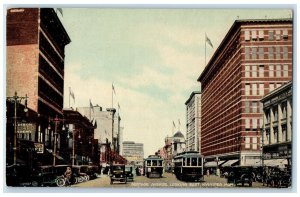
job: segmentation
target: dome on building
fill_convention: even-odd
[[[175,133],[173,137],[176,138],[184,138],[184,135],[179,131]]]

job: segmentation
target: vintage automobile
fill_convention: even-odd
[[[7,186],[31,186],[31,172],[27,165],[17,164],[15,165],[6,166],[6,182]]]
[[[94,179],[100,176],[101,172],[99,171],[99,167],[96,165],[89,165],[88,168],[87,173],[90,178],[90,179]]]
[[[266,173],[267,175],[266,174],[265,182],[267,186],[276,187],[280,188],[281,187],[290,187],[291,185],[291,175],[290,171],[284,170],[285,169],[280,169],[276,167],[272,167],[271,169],[270,166]]]
[[[241,184],[243,187],[245,183],[249,185],[249,187],[252,187],[253,180],[252,175],[253,168],[251,167],[247,167],[239,166],[237,167],[232,167],[232,168],[227,178],[227,182],[229,183],[233,183],[237,186],[239,184]]]
[[[111,168],[110,180],[110,184],[112,184],[116,181],[120,182],[124,182],[126,185],[127,181],[125,167],[125,165],[123,164],[114,164],[116,165],[112,165]]]
[[[133,181],[134,179],[133,170],[133,166],[129,165],[126,165],[125,168],[127,182]]]
[[[74,165],[76,166],[72,166],[73,181],[73,183],[80,183],[86,181],[88,181],[90,178],[88,174],[87,175],[88,167],[87,165]]]

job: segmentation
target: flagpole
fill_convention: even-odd
[[[71,91],[71,87],[69,87],[69,109],[70,107],[70,97]]]
[[[113,83],[112,85],[112,109],[113,107]]]
[[[205,65],[203,66],[206,66],[206,37],[207,37],[205,32]]]
[[[91,100],[90,98],[89,108],[90,116],[90,121],[91,119]]]

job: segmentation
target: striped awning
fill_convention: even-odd
[[[268,160],[264,160],[264,162],[263,160],[264,166],[274,167],[278,166],[279,167],[283,167],[288,164],[288,163],[287,159],[272,159]]]
[[[222,164],[221,166],[224,167],[233,166],[233,164],[239,161],[238,159],[234,160],[229,160]]]

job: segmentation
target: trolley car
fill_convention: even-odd
[[[175,156],[173,161],[174,163],[174,173],[177,179],[185,181],[202,181],[204,180],[203,171],[203,156],[201,156],[198,152],[194,151],[187,151],[189,152],[184,152],[180,153]]]
[[[163,159],[158,156],[154,155],[150,155],[149,157],[144,160],[144,175],[148,177],[149,178],[161,178],[163,173]]]

